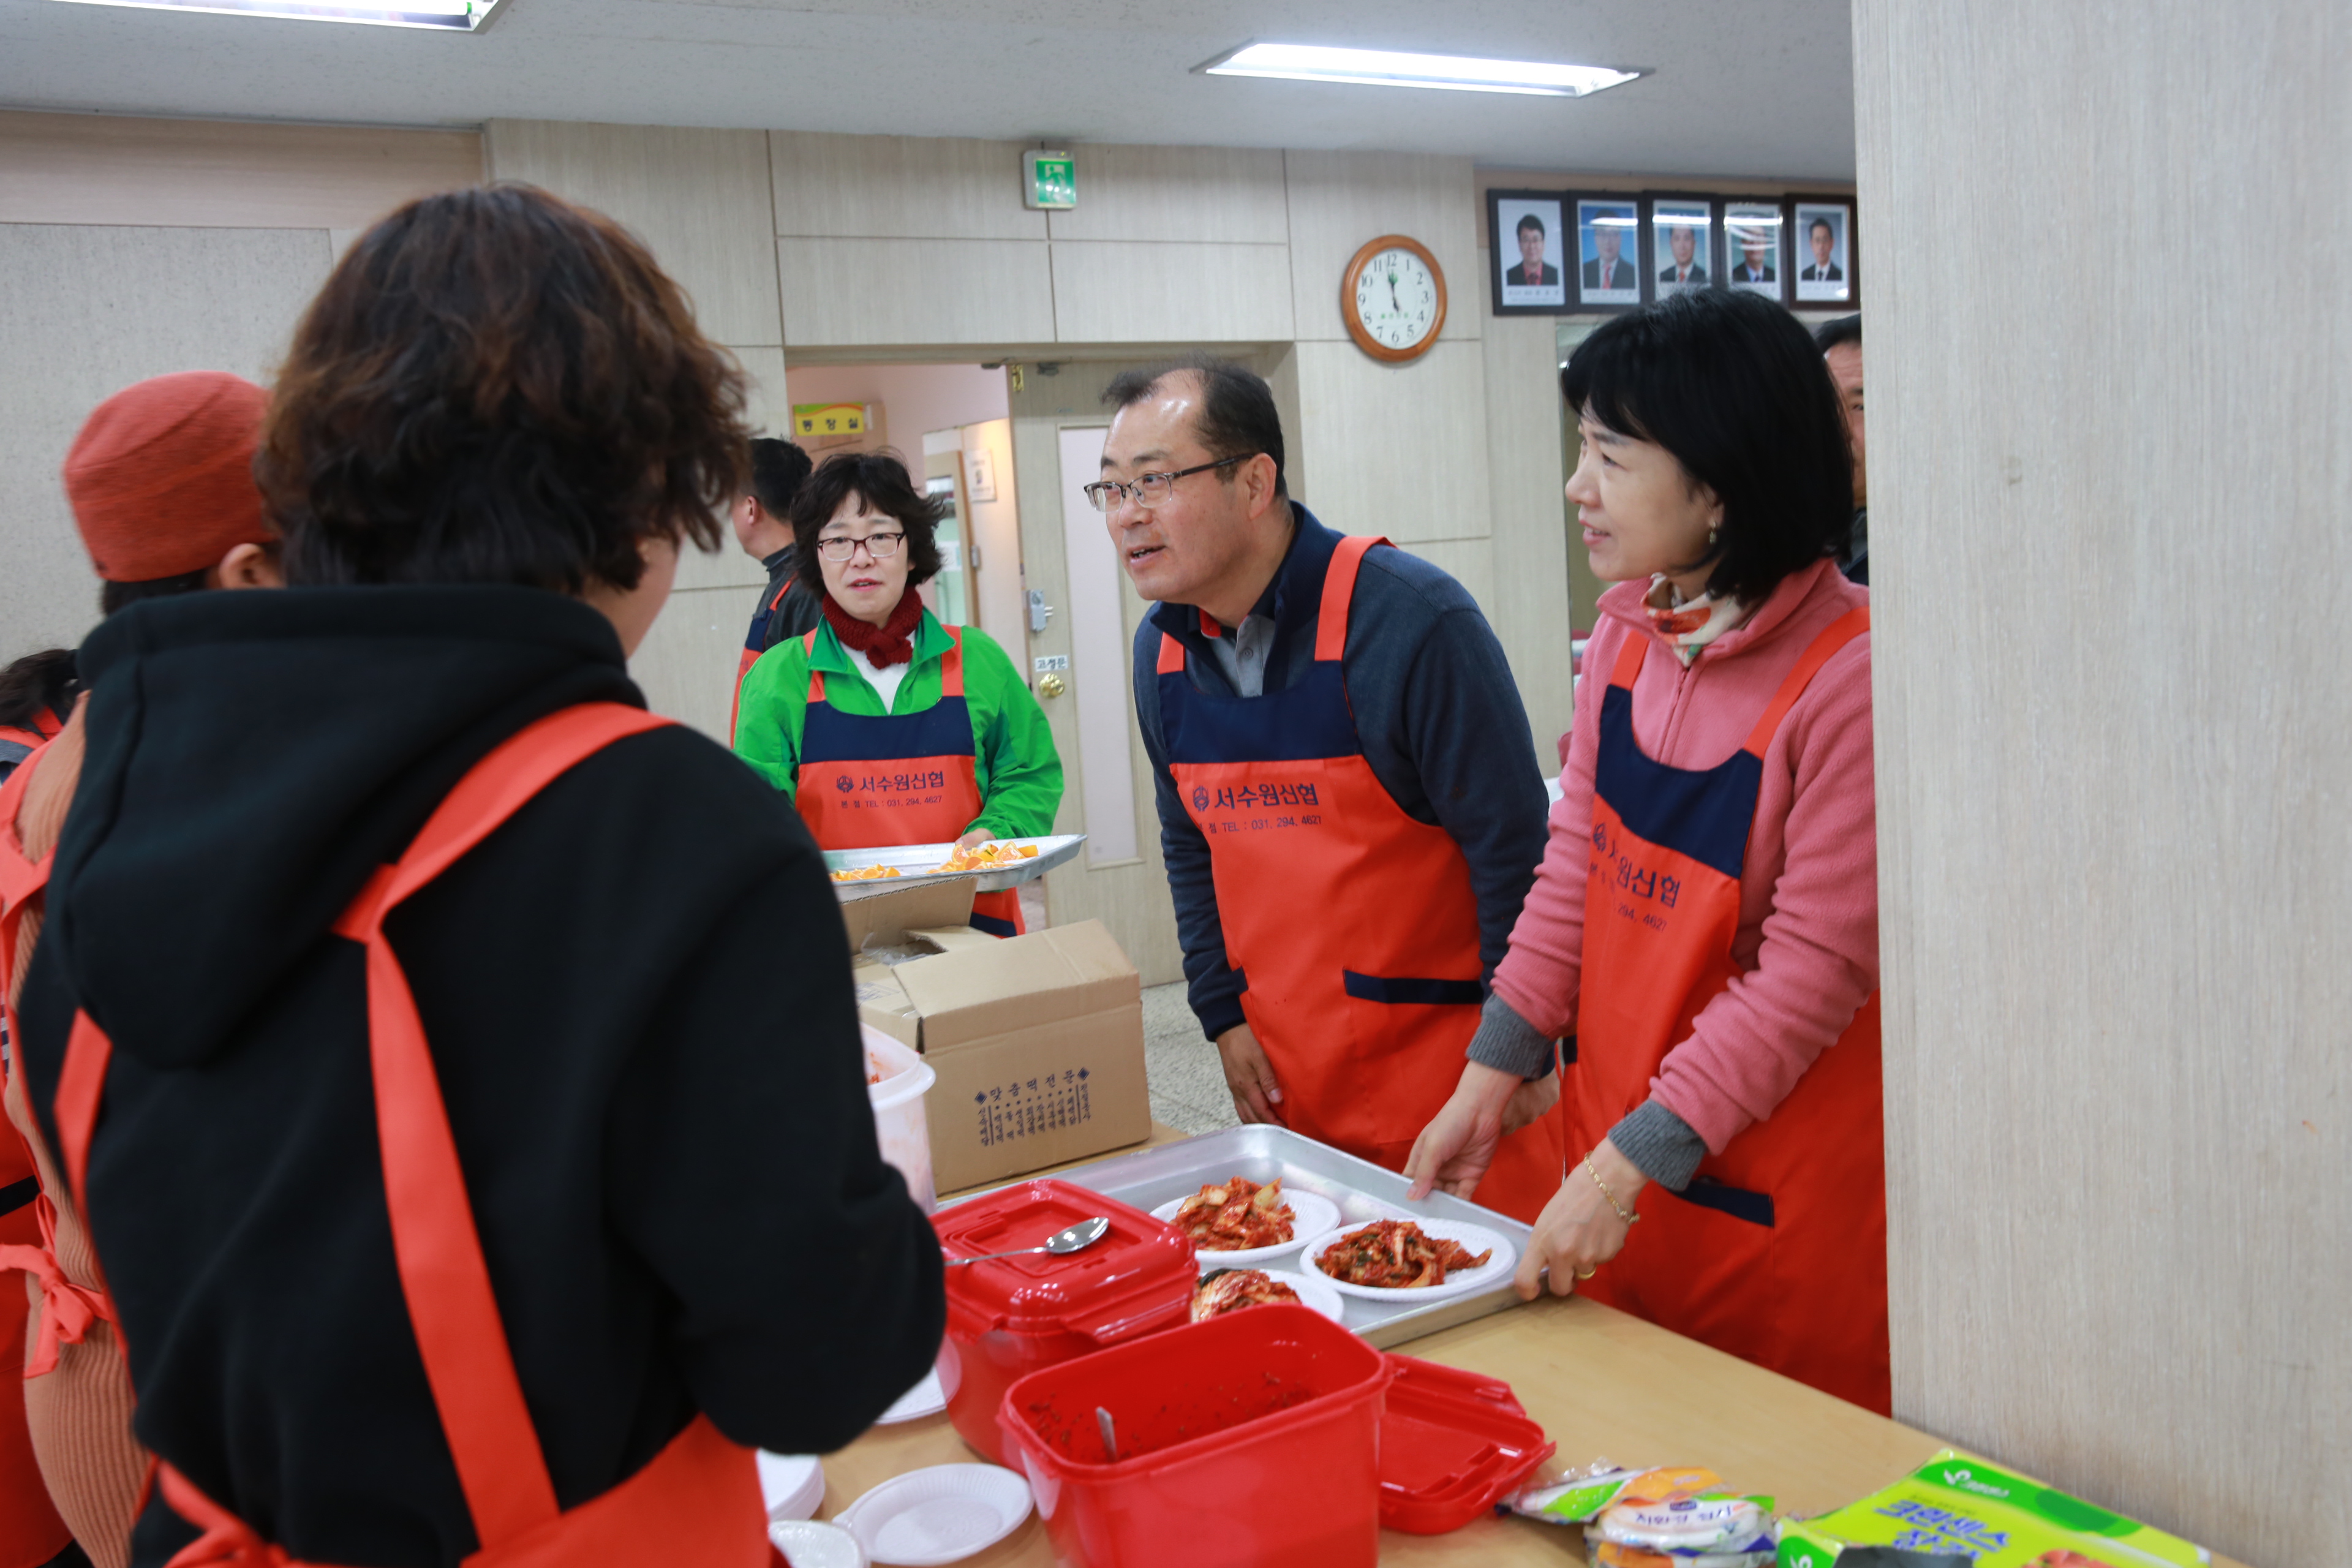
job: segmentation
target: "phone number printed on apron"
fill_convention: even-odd
[[[1652,902],[1669,910],[1677,905],[1681,885],[1675,876],[1645,868],[1626,851],[1622,841],[1612,837],[1605,824],[1596,823],[1591,829],[1594,850],[1592,868],[1601,873],[1602,885],[1613,888],[1630,898]],[[1624,918],[1636,920],[1663,931],[1668,922],[1663,913],[1643,911],[1630,902],[1621,901],[1616,911]]]
[[[974,1093],[980,1143],[990,1146],[1077,1126],[1091,1120],[1089,1069],[1080,1068],[1017,1080]]]
[[[1320,807],[1317,785],[1311,783],[1291,784],[1263,782],[1255,785],[1212,788],[1198,784],[1192,787],[1191,798],[1195,813],[1205,814],[1213,810],[1251,814],[1243,820],[1202,821],[1199,825],[1204,835],[1318,826],[1323,821],[1319,812],[1283,813],[1279,807]]]

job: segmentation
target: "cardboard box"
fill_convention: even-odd
[[[1150,1135],[1139,973],[1098,921],[1001,940],[970,929],[971,882],[908,889],[845,903],[862,1019],[919,1051],[939,1078],[926,1102],[937,1188],[946,1192],[1020,1174],[1143,1141]],[[898,963],[879,963],[875,951],[886,949]]]

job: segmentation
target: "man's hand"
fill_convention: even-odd
[[[1272,1066],[1248,1026],[1243,1025],[1217,1037],[1216,1044],[1238,1117],[1244,1124],[1280,1124],[1280,1118],[1273,1108],[1280,1103],[1283,1095]]]
[[[996,836],[990,830],[983,828],[975,828],[963,835],[955,841],[960,849],[970,849],[981,844],[993,840]]]
[[[1630,1227],[1615,1210],[1635,1213],[1635,1196],[1648,1179],[1605,1138],[1590,1153],[1591,1172],[1581,1159],[1569,1167],[1559,1190],[1543,1208],[1515,1274],[1514,1285],[1522,1300],[1532,1300],[1545,1289],[1538,1276],[1549,1267],[1549,1290],[1557,1297],[1573,1294],[1577,1281],[1615,1257],[1624,1246]],[[1600,1183],[1608,1184],[1605,1196]]]
[[[1516,1075],[1468,1060],[1454,1095],[1420,1133],[1402,1170],[1412,1184],[1409,1196],[1418,1202],[1434,1186],[1468,1200],[1490,1165],[1505,1131],[1507,1110],[1523,1083]]]

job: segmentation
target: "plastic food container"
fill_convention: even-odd
[[[868,1079],[867,1089],[883,1159],[901,1172],[912,1196],[928,1215],[936,1209],[936,1194],[923,1096],[936,1081],[936,1073],[914,1050],[867,1025],[860,1024]]]
[[[1307,1308],[1283,1304],[1234,1313],[1037,1372],[1011,1385],[999,1411],[1007,1443],[1028,1479],[1059,1563],[1096,1568],[1370,1568],[1377,1563],[1381,1518],[1381,1414],[1393,1371],[1382,1353]],[[1112,1414],[1120,1458],[1110,1462],[1098,1435],[1097,1406]]]
[[[1386,1397],[1380,1459],[1381,1523],[1410,1533],[1434,1534],[1451,1531],[1486,1513],[1499,1499],[1517,1489],[1557,1448],[1528,1415],[1507,1384],[1476,1373],[1392,1353],[1387,1358],[1395,1374]]]
[[[1016,1468],[998,1422],[998,1408],[1008,1386],[1034,1372],[1187,1321],[1198,1273],[1190,1240],[1171,1226],[1112,1198],[1058,1181],[1039,1179],[956,1204],[932,1216],[944,1251],[954,1258],[1040,1246],[1053,1234],[1094,1215],[1110,1218],[1106,1237],[1083,1251],[1060,1257],[1034,1253],[947,1269],[948,1326],[938,1365],[951,1422],[968,1445],[984,1458]]]

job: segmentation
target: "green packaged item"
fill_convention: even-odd
[[[1951,1450],[1944,1450],[1913,1474],[1877,1493],[1813,1520],[1781,1521],[1776,1568],[1829,1568],[1849,1546],[1887,1546],[1913,1552],[1959,1555],[1984,1568],[2200,1568],[2211,1561],[2205,1550],[2095,1505]]]

